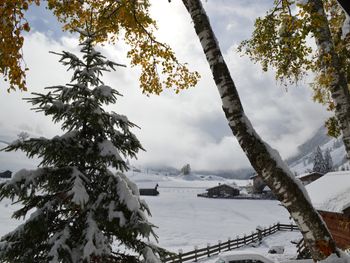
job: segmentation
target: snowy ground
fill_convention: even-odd
[[[193,176],[187,177],[167,177],[160,175],[149,175],[129,172],[128,177],[142,187],[154,187],[158,182],[160,195],[155,197],[151,196],[143,196],[142,198],[146,200],[151,210],[153,216],[149,220],[159,228],[155,230],[159,237],[159,245],[176,253],[181,248],[184,252],[193,250],[194,246],[203,247],[209,243],[213,245],[219,240],[226,241],[229,237],[233,239],[238,235],[249,234],[259,226],[268,226],[278,222],[285,223],[289,223],[289,216],[287,212],[277,201],[265,200],[210,199],[197,197],[198,193],[204,192],[206,188],[214,186],[219,183],[232,183],[234,180],[226,181],[217,177],[208,178],[204,178]],[[10,218],[17,205],[12,207],[10,200],[2,200],[0,203],[0,237],[15,228],[20,222]],[[266,248],[271,243],[275,242],[279,244],[282,238],[287,243],[295,238],[296,233],[289,233],[274,241],[273,236],[266,240]],[[246,185],[247,181],[234,181],[239,185]],[[275,235],[277,238],[280,234]]]
[[[194,246],[203,247],[208,243],[215,244],[220,240],[225,241],[230,237],[233,238],[244,233],[249,234],[259,225],[264,226],[268,226],[278,221],[289,223],[288,214],[285,209],[278,205],[278,201],[260,200],[211,199],[197,197],[196,195],[202,191],[198,189],[172,188],[160,189],[160,197],[145,197],[153,215],[151,221],[160,228],[157,231],[159,237],[160,245],[166,248],[176,252],[181,248],[184,251],[193,250]]]
[[[206,188],[215,186],[219,183],[230,183],[234,182],[238,185],[242,186],[248,184],[247,180],[242,181],[238,180],[225,180],[221,178],[212,177],[211,180],[204,180],[200,176],[180,177],[168,177],[135,173],[129,173],[129,178],[135,182],[141,187],[153,187],[158,182],[160,195],[156,197],[150,196],[143,196],[150,207],[153,216],[149,220],[159,227],[156,232],[159,236],[159,241],[160,245],[172,251],[176,252],[180,249],[184,251],[193,250],[194,246],[203,247],[208,243],[215,244],[220,240],[225,241],[229,238],[234,238],[238,235],[249,234],[259,226],[269,226],[279,221],[282,223],[289,223],[289,215],[285,209],[279,205],[279,202],[270,200],[246,200],[224,199],[213,199],[197,197],[197,194],[204,192]]]
[[[284,232],[278,232],[268,237],[264,238],[261,244],[257,247],[248,246],[222,253],[218,256],[214,256],[208,259],[202,259],[197,262],[213,263],[221,256],[231,255],[234,253],[254,254],[256,253],[264,256],[275,262],[284,262],[290,259],[295,259],[295,255],[297,254],[297,250],[295,244],[293,244],[289,241],[294,241],[298,240],[302,237],[300,232]],[[285,250],[283,254],[268,254],[269,249],[274,246],[283,246]]]

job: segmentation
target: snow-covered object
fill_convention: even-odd
[[[315,207],[319,210],[341,213],[350,203],[350,171],[340,171],[336,172],[331,172],[326,174],[317,180],[306,186],[308,192],[312,202]]]
[[[122,160],[122,158],[120,157],[118,149],[115,146],[110,140],[105,140],[101,143],[99,143],[100,155],[104,157],[107,156],[113,156],[117,158],[118,160]]]
[[[144,261],[144,263],[161,263],[161,262],[156,256],[151,248],[146,246],[143,251]]]
[[[59,262],[59,250],[62,249],[67,250],[71,250],[66,242],[70,239],[70,234],[68,226],[66,226],[62,231],[56,233],[49,239],[48,243],[51,245],[52,245],[50,251],[49,250],[49,255],[51,258],[49,262],[50,263],[54,263]]]
[[[267,186],[266,186],[263,188],[263,192],[267,192],[271,191],[271,188]]]
[[[265,228],[259,225],[256,227],[256,230],[261,231],[265,230],[263,229]]]
[[[338,253],[340,255],[332,254],[328,257],[320,262],[321,263],[350,263],[350,255],[347,253],[343,251],[339,250]]]
[[[282,246],[273,246],[269,249],[268,253],[273,254],[283,254],[285,250],[286,249]]]
[[[320,147],[318,146],[315,151],[314,154],[314,160],[313,171],[316,172],[321,173],[323,174],[327,172],[326,169],[327,171],[326,163],[324,158]]]
[[[346,13],[348,12],[344,11],[345,19],[342,26],[342,38],[345,38],[350,32],[350,16]]]
[[[29,157],[38,156],[42,159],[38,170],[22,170],[16,173],[10,181],[0,184],[0,199],[9,198],[22,206],[13,214],[16,219],[31,213],[30,218],[21,225],[1,239],[0,248],[0,262],[27,262],[28,258],[34,262],[121,262],[128,258],[135,262],[141,262],[141,256],[148,262],[156,263],[161,249],[155,246],[150,246],[148,240],[152,237],[157,238],[153,230],[154,225],[149,222],[147,217],[150,213],[148,206],[139,196],[139,192],[135,184],[131,183],[121,172],[128,168],[121,156],[133,158],[142,147],[130,128],[134,126],[125,116],[106,112],[102,106],[116,102],[117,91],[106,85],[101,80],[102,73],[117,64],[106,60],[93,46],[93,34],[85,33],[89,35],[81,45],[82,59],[68,52],[62,52],[60,61],[74,71],[71,83],[64,86],[52,86],[47,94],[36,94],[28,101],[37,109],[52,117],[53,121],[61,123],[64,134],[50,139],[44,138],[35,138],[18,140],[6,147],[6,151],[23,150]],[[109,167],[113,168],[117,173],[109,171]],[[112,245],[118,242],[118,248]],[[149,248],[145,255],[145,247]]]
[[[108,98],[109,96],[109,98],[113,96],[112,90],[113,91],[111,87],[106,85],[102,85],[97,87],[93,90],[93,93],[99,96],[102,96]]]
[[[30,170],[22,169],[13,175],[11,180],[7,182],[6,181],[6,185],[11,185],[9,184],[15,185],[20,182],[23,181],[24,181],[23,187],[27,187],[28,185],[36,183],[35,182],[36,178],[40,177],[43,173],[44,172],[43,169]]]
[[[75,167],[73,167],[71,176],[73,181],[72,187],[70,191],[68,193],[69,196],[72,196],[72,202],[73,202],[78,205],[83,206],[88,202],[89,198],[89,196],[87,192],[83,182],[84,177],[86,181],[87,180],[85,176]]]
[[[261,254],[252,252],[250,253],[247,251],[238,251],[236,252],[231,252],[231,255],[223,256],[219,257],[219,259],[215,262],[218,263],[225,263],[234,262],[239,261],[237,262],[244,261],[250,261],[268,263],[273,263],[275,262]]]
[[[100,256],[104,254],[108,254],[107,255],[111,253],[110,243],[107,239],[102,230],[98,227],[92,211],[90,212],[89,212],[87,216],[86,223],[87,227],[85,231],[85,238],[87,241],[83,249],[83,259],[86,259],[89,263],[90,261],[91,255],[98,256]]]

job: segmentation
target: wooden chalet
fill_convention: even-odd
[[[220,184],[216,186],[208,189],[206,189],[207,193],[199,194],[197,195],[202,197],[217,198],[231,198],[240,194],[240,191],[236,185]]]
[[[314,206],[319,212],[327,225],[338,247],[344,250],[350,249],[350,172],[347,171],[331,172],[326,174],[317,180],[306,186],[307,191]]]
[[[328,228],[332,234],[333,237],[338,247],[344,250],[350,249],[350,215],[347,215],[342,212],[339,213],[335,212],[323,211],[319,211]]]
[[[307,185],[320,178],[324,175],[324,174],[317,172],[309,172],[311,173],[307,173],[296,176],[301,180],[304,185]]]
[[[12,172],[8,170],[7,170],[3,172],[0,172],[0,178],[11,178],[12,174]]]

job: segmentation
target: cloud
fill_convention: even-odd
[[[169,89],[159,96],[144,96],[139,88],[138,80],[139,68],[118,68],[116,72],[105,74],[105,83],[119,90],[123,95],[115,104],[106,108],[125,115],[142,128],[133,130],[147,151],[138,154],[138,160],[131,162],[137,165],[166,165],[179,167],[188,162],[196,170],[238,169],[250,165],[228,127],[221,106],[220,98],[207,63],[189,17],[180,1],[154,1],[152,12],[159,25],[158,35],[161,41],[169,43],[174,49],[180,61],[189,63],[190,68],[199,71],[202,77],[198,86],[177,95]],[[259,65],[254,65],[248,58],[239,56],[235,51],[237,44],[252,30],[253,18],[262,14],[270,1],[232,1],[219,0],[204,2],[211,20],[215,25],[219,42],[222,43],[225,58],[236,84],[247,114],[263,139],[279,150],[285,158],[296,152],[297,146],[306,140],[323,122],[328,115],[321,106],[311,101],[310,89],[304,87],[290,87],[287,93],[284,88],[277,85],[272,73],[263,73]],[[68,50],[76,53],[78,40],[66,34],[53,39],[49,35],[37,31],[26,37],[24,51],[26,62],[30,68],[28,75],[28,85],[31,92],[42,92],[45,86],[65,84],[69,81],[71,74],[57,61],[59,57],[47,54],[51,50],[55,51]],[[30,106],[20,99],[31,95],[23,92],[13,92],[9,94],[2,90],[0,96],[0,102],[4,110],[0,112],[0,132],[9,127],[13,134],[20,130],[31,131],[33,135],[51,137],[62,132],[58,124],[53,124],[48,116],[30,110]],[[120,63],[129,64],[126,57],[127,47],[121,43],[114,46],[106,45],[100,50],[111,59]],[[1,154],[0,159],[6,159]]]

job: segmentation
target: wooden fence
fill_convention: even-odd
[[[237,238],[233,240],[229,239],[225,242],[218,241],[218,244],[211,246],[208,243],[207,247],[201,248],[200,249],[196,248],[192,251],[186,252],[185,253],[179,252],[179,253],[162,259],[162,262],[166,263],[170,263],[195,262],[199,259],[219,254],[221,252],[227,251],[239,248],[253,243],[260,242],[263,238],[273,234],[279,231],[290,231],[299,230],[296,225],[288,224],[282,224],[278,223],[267,228],[261,229],[257,228],[255,233],[253,231],[251,235],[245,235],[241,237],[237,236]]]
[[[306,246],[304,239],[303,238],[296,244],[297,250],[297,259],[309,259],[311,258],[311,254],[309,250]]]

